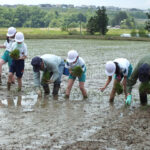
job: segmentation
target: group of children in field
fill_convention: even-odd
[[[70,92],[76,78],[72,72],[72,69],[76,66],[80,66],[82,69],[82,76],[78,77],[80,89],[84,98],[87,98],[87,93],[85,89],[84,84],[86,80],[86,66],[84,61],[83,58],[81,58],[76,50],[69,50],[66,62],[64,62],[64,60],[58,56],[50,54],[46,54],[39,57],[37,56],[32,59],[31,64],[33,66],[34,76],[34,84],[37,88],[37,92],[40,97],[42,95],[40,86],[42,85],[45,92],[45,94],[49,94],[49,88],[48,84],[50,83],[54,83],[53,94],[53,95],[57,97],[60,86],[61,81],[61,77],[67,67],[68,71],[69,69],[69,78],[67,87],[66,92],[66,98],[69,98]],[[7,88],[9,91],[11,86],[15,81],[14,72],[16,76],[18,83],[18,91],[21,91],[22,85],[22,78],[24,70],[25,64],[25,60],[27,57],[27,47],[25,43],[24,42],[24,34],[21,32],[17,32],[15,28],[14,27],[10,27],[9,29],[8,27],[7,39],[2,47],[1,45],[0,48],[4,48],[6,49],[0,60],[0,85],[2,82],[2,65],[8,62],[9,70],[7,86]],[[122,84],[124,88],[125,97],[127,97],[126,85],[128,79],[131,75],[132,71],[132,66],[128,60],[124,58],[119,58],[112,61],[108,61],[105,66],[105,71],[108,78],[104,87],[99,89],[103,92],[112,80],[112,76],[114,75],[114,82],[112,90],[110,96],[110,102],[113,102],[116,92],[115,88],[115,84],[123,79]],[[20,55],[19,59],[15,60],[10,57],[10,52],[11,52],[16,49],[20,50],[19,51]],[[40,81],[40,71],[43,71],[42,81]]]
[[[72,75],[72,70],[75,66],[79,66],[83,69],[83,73],[82,74],[79,78],[79,86],[81,90],[84,97],[85,98],[87,98],[87,94],[84,85],[86,77],[86,68],[84,60],[80,57],[79,56],[77,51],[73,50],[72,50],[68,52],[67,63],[65,63],[63,59],[62,59],[58,56],[50,54],[46,54],[40,57],[37,56],[32,59],[31,64],[33,66],[34,76],[34,85],[38,87],[37,91],[39,96],[41,95],[40,85],[42,85],[45,92],[45,94],[49,94],[48,83],[54,83],[54,87],[53,92],[54,95],[58,95],[58,91],[60,86],[61,81],[61,77],[64,72],[67,69],[69,73],[69,79],[67,88],[66,93],[66,97],[69,97],[71,89],[76,78],[76,76]],[[11,85],[15,83],[15,76],[17,77],[18,85],[18,91],[21,91],[22,85],[22,78],[24,70],[25,64],[25,60],[27,57],[27,46],[24,42],[24,34],[21,32],[17,32],[15,27],[11,27],[9,28],[8,29],[7,38],[4,44],[5,45],[0,46],[0,48],[5,48],[5,51],[1,58],[0,63],[0,84],[2,84],[2,65],[8,62],[9,70],[7,86],[7,89],[10,90],[11,86]],[[20,56],[18,59],[14,59],[10,57],[10,53],[16,49],[20,50],[19,51]],[[40,80],[40,71],[43,71],[43,77],[45,77],[48,72],[48,77],[45,83],[44,78],[41,82]]]
[[[11,84],[13,84],[15,81],[14,77],[14,73],[16,73],[16,75],[18,83],[18,91],[21,91],[22,85],[22,78],[24,70],[25,62],[24,60],[27,58],[27,47],[25,43],[24,42],[24,34],[21,32],[17,32],[16,29],[17,28],[11,27],[9,29],[8,27],[7,39],[4,44],[1,48],[5,48],[6,49],[2,57],[1,56],[0,65],[0,83],[2,83],[2,65],[8,62],[9,70],[7,86],[7,89],[10,90]],[[11,58],[10,56],[10,52],[16,49],[17,49],[19,50],[19,55],[20,55],[18,59],[16,60]]]

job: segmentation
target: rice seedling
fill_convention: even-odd
[[[123,87],[122,86],[118,81],[115,85],[115,89],[118,95],[122,94],[123,92]]]
[[[16,60],[19,59],[20,55],[20,53],[18,49],[16,49],[10,52],[10,56],[11,58]]]
[[[80,67],[82,66],[75,66],[72,70],[73,75],[78,77],[82,77],[81,76],[83,72],[82,68]]]

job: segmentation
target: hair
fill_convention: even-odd
[[[9,40],[10,41],[8,36],[7,35],[6,39],[9,44]]]
[[[6,39],[8,43],[10,42],[10,38],[9,36],[6,36]],[[16,33],[12,36],[11,37],[12,38],[14,38]]]
[[[115,73],[116,75],[120,75],[120,70],[119,66],[117,62],[114,62],[116,66],[116,70]]]

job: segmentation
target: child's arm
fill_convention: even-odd
[[[6,48],[6,46],[2,45],[0,45],[0,48]]]
[[[28,57],[24,55],[19,58],[20,60],[24,60]]]
[[[103,88],[101,88],[99,89],[103,92],[109,84],[111,82],[112,78],[112,76],[109,76],[106,82],[106,83]]]
[[[18,59],[25,60],[27,57],[27,53],[28,55],[27,50],[27,46],[24,42],[24,52],[23,52],[21,57]]]

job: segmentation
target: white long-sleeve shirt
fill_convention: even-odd
[[[48,70],[48,71],[53,73],[51,80],[55,82],[58,78],[59,76],[59,65],[60,65],[62,61],[61,57],[51,54],[45,54],[41,56],[42,59],[44,63],[44,70]],[[36,87],[40,87],[40,71],[38,72],[34,72],[34,84]]]

